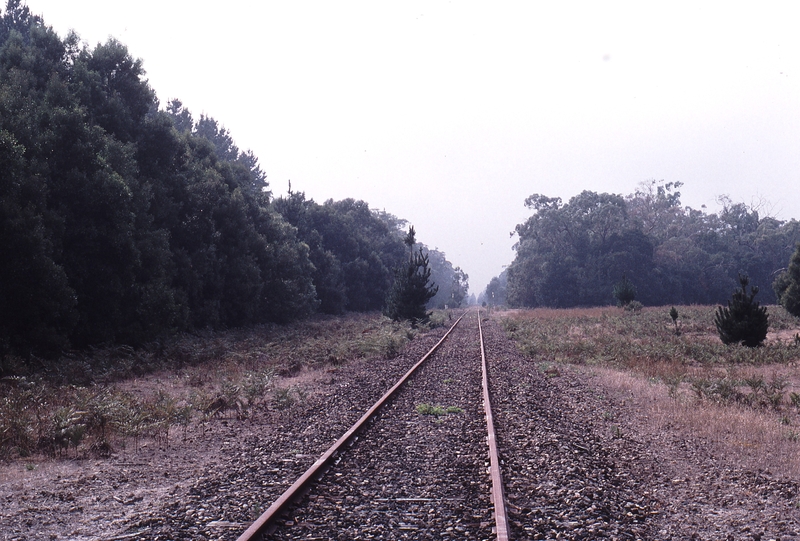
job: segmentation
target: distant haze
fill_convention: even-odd
[[[120,3],[95,0],[29,0],[28,5],[62,36],[72,27],[91,46],[112,36],[127,45],[132,56],[142,58],[151,84],[163,103],[178,97],[197,119],[204,112],[228,128],[239,147],[255,151],[276,195],[286,191],[288,184],[318,201],[353,197],[415,224],[419,240],[442,251],[469,274],[473,293],[477,293],[514,258],[509,232],[529,215],[522,202],[533,192],[567,199],[583,190],[628,194],[648,178],[683,182],[683,204],[716,210],[715,197],[727,193],[734,202],[761,204],[763,211],[784,219],[800,217],[800,36],[796,24],[800,8],[790,2],[739,5],[719,2],[673,2],[654,7],[641,3],[540,3],[403,2],[390,5],[371,2],[250,2],[232,0],[197,10],[197,2],[163,0]]]

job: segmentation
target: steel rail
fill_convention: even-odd
[[[238,537],[236,541],[261,541],[265,532],[291,503],[298,499],[313,482],[324,473],[325,469],[336,456],[343,447],[353,440],[360,430],[381,408],[422,364],[432,355],[450,334],[468,312],[464,312],[455,322],[440,340],[390,389],[353,425],[299,478],[242,534]]]
[[[492,500],[495,511],[496,535],[498,541],[508,541],[509,536],[502,477],[494,427],[488,384],[488,374],[484,343],[481,322],[480,311],[478,311],[478,323],[482,365],[483,397],[487,426],[490,463],[490,475],[492,482]]]

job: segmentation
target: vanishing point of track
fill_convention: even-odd
[[[480,318],[475,311],[463,314],[441,339],[351,427],[239,537],[239,541],[267,539],[392,538],[437,539],[442,538],[509,539],[499,460],[494,431],[488,384],[488,377]],[[440,409],[433,415],[422,415],[417,408],[427,406]],[[465,319],[478,322],[475,326],[461,321]]]

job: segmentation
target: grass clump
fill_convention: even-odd
[[[436,406],[429,404],[425,403],[421,403],[416,406],[416,410],[418,414],[425,415],[429,415],[440,416],[445,414],[446,412],[445,408],[441,406]]]
[[[274,396],[274,407],[279,410],[284,410],[290,408],[296,404],[300,404],[306,401],[307,397],[306,392],[299,388],[295,387],[280,387],[275,389]]]
[[[460,407],[454,406],[447,406],[433,405],[426,403],[421,403],[416,406],[416,412],[422,415],[442,416],[446,414],[456,414],[464,412]]]

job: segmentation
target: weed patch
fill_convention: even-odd
[[[448,406],[446,407],[438,405],[433,405],[425,403],[421,403],[416,406],[416,411],[421,415],[430,415],[439,417],[448,414],[454,414],[463,413],[462,409],[456,406]]]
[[[2,368],[7,375],[0,380],[0,459],[26,457],[37,453],[54,457],[83,455],[108,456],[117,448],[138,448],[144,439],[168,446],[176,431],[182,431],[184,438],[194,422],[204,432],[214,418],[241,419],[254,415],[261,409],[285,409],[308,399],[300,387],[275,388],[278,374],[294,374],[304,370],[340,365],[359,358],[371,358],[376,362],[397,356],[419,331],[376,314],[354,314],[341,317],[318,316],[286,326],[268,325],[222,332],[198,332],[150,344],[137,350],[128,347],[100,348],[65,355],[56,362],[24,362],[20,359],[5,356]]]

